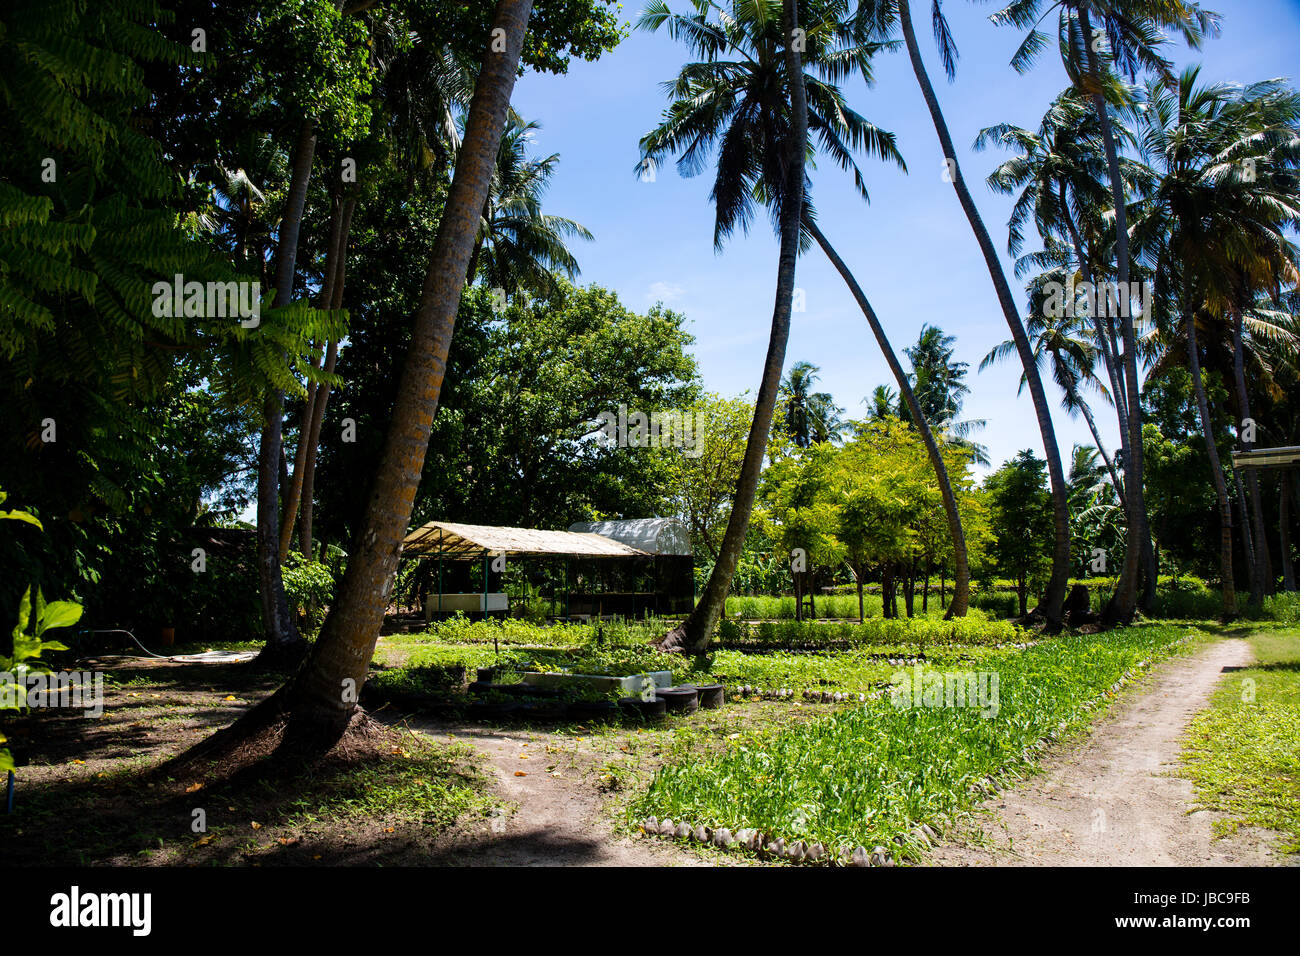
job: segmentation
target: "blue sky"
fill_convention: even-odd
[[[687,58],[667,35],[636,32],[597,63],[574,62],[566,76],[524,75],[512,101],[521,114],[542,124],[535,150],[562,155],[547,201],[547,211],[575,219],[593,231],[596,240],[577,247],[583,281],[615,289],[627,306],[642,311],[657,300],[687,315],[705,387],[727,395],[756,391],[770,328],[777,247],[765,217],[715,255],[712,244],[711,173],[684,180],[671,165],[660,169],[654,182],[640,182],[633,173],[639,138],[656,124],[667,102],[660,87]],[[970,393],[963,417],[988,419],[988,429],[974,437],[986,444],[995,465],[1024,448],[1042,449],[1027,393],[1017,398],[1018,364],[976,372],[981,357],[1009,335],[989,279],[951,185],[943,181],[939,145],[904,52],[878,57],[874,89],[857,81],[844,87],[850,106],[896,135],[910,173],[872,161],[864,162],[872,203],[861,202],[846,175],[828,164],[811,174],[822,229],[855,273],[898,351],[914,341],[925,322],[957,335],[957,358],[970,363]],[[918,24],[930,71],[960,154],[960,161],[1017,292],[1005,249],[1010,200],[983,187],[983,179],[1005,155],[969,149],[980,129],[1003,121],[1032,128],[1066,80],[1053,48],[1028,75],[1018,75],[1007,65],[1021,34],[987,22],[995,4],[951,1],[944,5],[961,53],[956,82],[946,84],[926,24]],[[806,312],[794,314],[786,366],[803,359],[821,366],[821,383],[852,416],[862,415],[861,401],[878,383],[894,383],[862,317],[842,282],[816,248],[799,262],[797,286],[805,292]],[[1205,80],[1245,82],[1300,73],[1300,0],[1210,0],[1206,5],[1224,15],[1223,33],[1197,54],[1171,43],[1168,54],[1180,64],[1201,61]],[[1075,442],[1092,443],[1085,425],[1056,408],[1057,437],[1065,454]],[[1113,418],[1099,410],[1107,445],[1115,445]],[[639,0],[621,11],[633,20],[641,8]]]

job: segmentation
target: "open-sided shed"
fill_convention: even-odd
[[[669,613],[675,605],[671,595],[659,595],[653,583],[660,579],[659,555],[604,534],[580,530],[554,531],[433,521],[412,530],[404,540],[403,557],[436,560],[436,582],[431,580],[424,603],[426,619],[459,611],[474,614],[508,613],[510,602],[501,582],[506,564],[512,560],[560,559],[563,563],[562,616],[638,616],[645,613]],[[468,563],[481,565],[480,587],[473,591],[466,589],[473,576]],[[692,586],[687,584],[687,601],[693,598]],[[616,585],[612,592],[602,587],[612,582]]]

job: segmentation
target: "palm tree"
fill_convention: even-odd
[[[274,385],[267,389],[262,411],[263,425],[259,441],[256,518],[257,564],[266,644],[258,658],[264,663],[282,667],[296,661],[306,649],[306,642],[298,632],[290,612],[283,583],[281,564],[279,508],[280,480],[279,468],[283,444],[284,392]],[[273,303],[276,308],[286,308],[292,297],[300,232],[317,140],[315,118],[309,117],[302,121],[291,161],[291,176],[283,214],[278,229]]]
[[[1275,81],[1244,91],[1228,84],[1199,85],[1199,68],[1189,68],[1180,75],[1175,91],[1153,82],[1147,86],[1147,101],[1141,115],[1143,156],[1159,175],[1149,195],[1143,197],[1134,234],[1139,253],[1166,266],[1174,280],[1167,294],[1156,298],[1163,335],[1172,340],[1175,327],[1184,339],[1217,495],[1221,523],[1220,568],[1223,581],[1223,615],[1228,619],[1237,613],[1232,567],[1232,509],[1226,478],[1217,449],[1202,372],[1201,328],[1231,342],[1232,364],[1237,366],[1237,312],[1246,328],[1260,322],[1241,308],[1245,289],[1272,271],[1275,277],[1292,274],[1294,254],[1281,229],[1300,218],[1295,182],[1288,171],[1296,167],[1298,138],[1294,130],[1296,104],[1291,97],[1274,98],[1280,84]],[[1259,594],[1258,567],[1252,567],[1254,597]],[[1247,274],[1257,277],[1243,285]],[[1279,334],[1276,325],[1267,334]]]
[[[1009,195],[1021,188],[1009,225],[1009,251],[1018,257],[1024,242],[1024,226],[1031,213],[1045,249],[1016,259],[1016,276],[1033,266],[1062,269],[1074,262],[1084,282],[1096,290],[1098,279],[1110,276],[1108,246],[1113,244],[1107,214],[1112,202],[1100,123],[1090,101],[1071,87],[1055,98],[1035,132],[1004,124],[982,130],[975,143],[977,151],[994,142],[1019,154],[997,167],[987,180],[994,190]],[[1125,373],[1114,318],[1107,309],[1091,309],[1090,321],[1095,347],[1111,383],[1108,396],[1118,419],[1121,457],[1127,462],[1130,431]],[[1149,534],[1136,542],[1145,579],[1144,608],[1153,599],[1157,572],[1155,551]],[[1121,156],[1121,168],[1128,188],[1143,190],[1149,184],[1151,173],[1142,163]],[[1113,133],[1127,143],[1133,136],[1123,124],[1112,117]],[[1067,388],[1066,406],[1072,414],[1091,411],[1086,405],[1078,405]],[[1055,279],[1071,289],[1075,287],[1072,269]],[[1057,384],[1069,385],[1059,374]],[[1031,305],[1031,315],[1040,309]],[[1098,438],[1098,448],[1106,454]]]
[[[891,417],[899,417],[899,406],[897,393],[887,385],[883,384],[876,386],[871,395],[863,399],[863,403],[867,408],[869,422]]]
[[[1217,33],[1217,17],[1189,0],[1052,0],[1046,6],[1058,8],[1059,40],[1063,63],[1076,89],[1091,100],[1100,126],[1110,180],[1115,221],[1115,252],[1117,287],[1127,296],[1131,277],[1127,197],[1109,105],[1123,96],[1113,70],[1117,70],[1133,82],[1141,70],[1153,71],[1164,83],[1172,83],[1172,66],[1158,51],[1165,40],[1162,31],[1177,30],[1194,50],[1205,36]],[[1125,468],[1129,477],[1126,499],[1130,529],[1123,574],[1105,614],[1110,621],[1129,621],[1138,604],[1138,567],[1150,539],[1143,485],[1143,456],[1137,333],[1130,309],[1122,309],[1120,318],[1128,424]],[[1029,68],[1048,40],[1038,28],[1045,0],[1015,0],[991,18],[995,21],[1030,30],[1011,61],[1014,68],[1022,72]],[[1154,599],[1156,582],[1148,572],[1143,602],[1147,607]]]
[[[946,613],[945,618],[966,616],[969,605],[970,569],[965,536],[955,494],[940,447],[912,387],[910,378],[904,371],[871,304],[848,267],[813,222],[809,219],[808,226],[814,237],[843,279],[860,307],[899,386],[902,404],[923,441],[940,489],[954,549],[954,597]],[[888,386],[877,386],[872,396],[873,412],[891,414],[900,407],[894,403]]]
[[[978,244],[1025,372],[1047,463],[1053,506],[1054,545],[1051,575],[1039,608],[1050,631],[1059,630],[1070,567],[1068,490],[1047,399],[1029,341],[1019,315],[1018,308],[994,246],[965,181],[949,129],[922,58],[913,23],[909,0],[861,0],[854,23],[861,36],[887,38],[895,27],[900,27],[910,63],[931,117],[957,197]],[[941,0],[935,0],[932,7],[932,24],[948,79],[955,75],[957,51],[947,22],[942,14]]]
[[[687,176],[700,172],[713,145],[718,144],[717,170],[711,197],[715,206],[715,247],[738,228],[748,229],[756,197],[769,205],[780,239],[776,293],[768,349],[731,512],[718,557],[701,597],[685,622],[659,642],[664,650],[704,651],[722,611],[744,544],[776,404],[789,330],[804,200],[807,137],[811,119],[802,56],[806,44],[816,50],[815,29],[802,32],[796,0],[754,0],[732,3],[727,10],[707,0],[694,0],[694,14],[674,15],[663,0],[654,0],[642,15],[637,26],[651,31],[664,27],[701,59],[684,66],[670,89],[674,98],[660,126],[641,140],[641,169],[652,168],[662,158],[679,152],[678,169]]]
[[[1090,320],[1078,315],[1049,316],[1041,306],[1046,296],[1043,287],[1050,282],[1064,283],[1063,270],[1054,270],[1037,277],[1030,285],[1030,310],[1027,322],[1027,330],[1034,338],[1034,350],[1041,367],[1046,364],[1062,393],[1062,406],[1071,416],[1082,415],[1094,440],[1093,452],[1102,458],[1121,503],[1124,499],[1124,486],[1112,457],[1107,453],[1090,406],[1082,391],[1085,386],[1094,388],[1108,401],[1111,397],[1104,384],[1096,377],[1095,370],[1100,350],[1084,326]],[[991,349],[978,366],[981,372],[1014,354],[1014,342],[1005,341]],[[1022,374],[1020,388],[1024,389],[1025,379]]]
[[[579,273],[578,262],[565,243],[573,237],[591,241],[593,235],[574,220],[542,213],[542,198],[559,161],[558,153],[539,159],[529,158],[528,149],[540,124],[524,120],[512,110],[499,150],[491,192],[484,209],[468,277],[470,284],[480,277],[489,288],[498,288],[509,295],[521,289],[540,295],[556,291],[554,271],[559,270],[572,279]]]
[[[371,54],[377,77],[376,96],[384,105],[384,123],[375,131],[385,146],[399,156],[398,166],[407,171],[407,191],[428,191],[443,185],[445,173],[461,145],[461,128],[457,117],[468,107],[473,90],[473,69],[449,45],[437,46],[411,29],[411,24],[382,12],[371,20]],[[309,382],[292,479],[286,501],[281,536],[282,554],[290,545],[294,507],[297,503],[299,550],[310,560],[313,554],[314,484],[320,436],[333,385],[327,379],[318,385]],[[336,183],[330,235],[319,306],[336,311],[342,307],[350,228],[358,200],[355,188],[347,189]],[[334,372],[340,342],[336,336],[327,343],[321,366],[327,375]]]
[[[1098,277],[1107,274],[1102,246],[1107,229],[1104,221],[1110,193],[1103,181],[1108,176],[1099,125],[1091,106],[1072,89],[1062,93],[1052,102],[1037,130],[1030,131],[1004,123],[982,130],[974,145],[978,151],[993,143],[1018,154],[998,166],[986,180],[995,191],[1010,195],[1021,189],[1008,224],[1008,250],[1016,259],[1016,276],[1033,267],[1060,267],[1070,264],[1071,254],[1084,282],[1094,287]],[[1128,424],[1124,370],[1119,357],[1118,340],[1112,318],[1094,309],[1091,319],[1095,347],[1108,376],[1110,392],[1119,419],[1121,451],[1127,446]],[[1045,249],[1022,257],[1025,224],[1032,217]],[[1142,164],[1123,159],[1126,179],[1139,184],[1149,172]],[[1126,139],[1131,138],[1127,130],[1117,126],[1117,132]]]
[[[810,391],[818,379],[819,368],[811,363],[802,361],[794,364],[780,386],[780,402],[783,407],[785,422],[795,446],[806,449],[814,444],[837,441],[847,427],[841,416],[845,410],[834,403],[833,396],[828,393]]]
[[[928,426],[944,434],[946,443],[971,451],[973,462],[988,465],[987,449],[969,439],[970,433],[986,426],[985,420],[958,420],[958,415],[970,390],[965,381],[968,364],[954,360],[955,336],[945,334],[940,328],[927,324],[922,327],[916,344],[904,349],[914,369],[908,378],[916,395],[921,415]],[[915,424],[915,418],[905,406],[899,415],[904,421]]]
[[[318,637],[295,680],[247,718],[256,725],[289,709],[288,739],[329,747],[343,734],[356,710],[356,691],[363,684],[387,606],[424,461],[457,314],[480,219],[488,195],[533,0],[498,0],[493,19],[493,35],[505,41],[487,48],[471,102],[464,139],[430,259],[420,306],[413,319],[412,338],[363,522],[333,604]]]

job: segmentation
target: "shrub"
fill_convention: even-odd
[[[991,621],[975,615],[949,621],[925,617],[889,619],[869,618],[863,623],[840,621],[764,621],[755,623],[731,621],[719,626],[718,639],[721,644],[778,648],[812,648],[830,646],[886,645],[890,646],[963,645],[994,646],[1026,640],[1024,632],[1007,621]]]

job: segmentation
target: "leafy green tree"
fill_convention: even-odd
[[[1014,579],[1021,617],[1028,613],[1028,592],[1031,585],[1050,567],[1051,555],[1050,497],[1045,484],[1045,463],[1026,449],[987,477],[983,486],[989,500],[992,530],[997,542],[992,551],[999,572]]]
[[[698,452],[677,454],[670,457],[669,488],[675,511],[688,525],[695,554],[712,562],[717,560],[730,511],[731,499],[743,459],[745,444],[753,415],[753,406],[742,396],[729,399],[713,393],[706,393],[689,409],[693,415]]]
[[[821,443],[781,458],[763,474],[763,519],[767,524],[768,534],[776,543],[778,552],[789,559],[795,588],[796,620],[803,620],[804,598],[806,594],[810,615],[816,617],[815,592],[819,574],[843,560],[844,550],[836,534],[836,502],[832,484],[838,451],[827,443]]]

